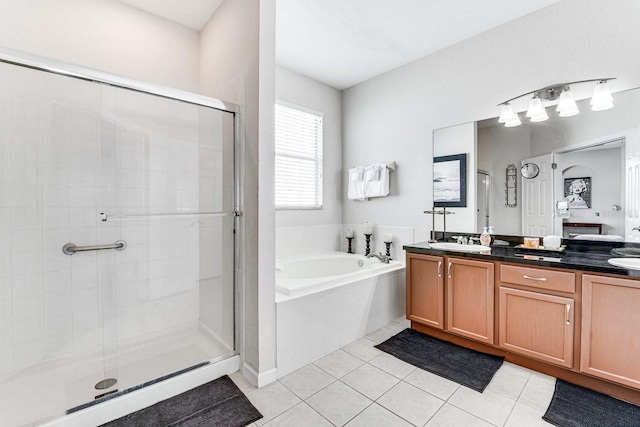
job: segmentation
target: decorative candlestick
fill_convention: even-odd
[[[390,251],[390,249],[392,242],[384,242],[386,247],[386,256],[389,257],[391,256]]]
[[[353,237],[348,237],[347,235],[346,239],[348,240],[348,246],[347,253],[352,254],[354,253],[352,247],[352,243]]]
[[[391,234],[385,234],[384,238],[384,242],[386,247],[386,256],[389,257],[391,256],[390,252],[390,248],[393,240],[393,235]]]
[[[372,234],[365,234],[366,243],[365,256],[368,256],[370,253],[370,241]]]

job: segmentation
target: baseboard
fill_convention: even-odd
[[[243,363],[242,372],[244,377],[255,386],[259,388],[263,387],[277,380],[277,368],[273,368],[265,372],[259,373],[249,364],[247,362]]]

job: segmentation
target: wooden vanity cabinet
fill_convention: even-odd
[[[499,346],[509,351],[570,368],[573,366],[574,304],[574,299],[508,288],[501,286],[499,292]]]
[[[640,281],[620,278],[583,274],[582,279],[582,325],[580,370],[585,373],[636,388],[640,388]]]
[[[574,325],[575,301],[572,297],[575,290],[575,274],[571,272],[561,272],[552,270],[500,264],[499,310],[499,346],[509,351],[568,368],[573,368],[574,342]],[[567,297],[548,294],[547,290],[568,293]],[[516,289],[517,286],[533,289]]]
[[[448,257],[445,259],[447,264],[446,283],[447,314],[446,331],[453,333],[478,341],[492,345],[494,344],[494,263],[457,258]]]
[[[444,257],[411,253],[407,253],[406,261],[406,315],[409,320],[440,329],[444,329],[444,283],[443,279]]]

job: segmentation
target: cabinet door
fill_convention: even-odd
[[[573,364],[574,300],[572,299],[532,292],[500,287],[499,298],[499,346],[507,350],[541,360],[570,368]]]
[[[582,284],[583,294],[581,358],[581,371],[589,374],[636,388],[640,388],[640,340],[638,330],[640,323],[640,281],[590,275],[583,275]]]
[[[406,289],[407,294],[406,307],[407,318],[413,321],[434,327],[439,329],[443,329],[444,321],[443,273],[444,261],[443,257],[407,253],[407,261],[406,280],[407,284]]]
[[[489,262],[475,261],[453,258],[447,258],[447,317],[446,330],[482,342],[493,344],[494,336],[494,264]]]

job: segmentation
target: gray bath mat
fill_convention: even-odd
[[[158,427],[162,426],[181,427],[244,427],[263,417],[260,413],[227,375],[215,380],[153,405],[103,425],[102,427],[139,427],[148,426]]]
[[[598,427],[602,426],[613,427],[640,427],[640,407],[588,389],[557,379],[553,398],[546,412],[542,418],[546,421],[557,426],[566,427]]]
[[[375,347],[419,368],[456,382],[479,392],[483,391],[489,383],[495,373],[503,363],[504,358],[464,348],[448,342],[434,338],[411,329],[406,329]]]

